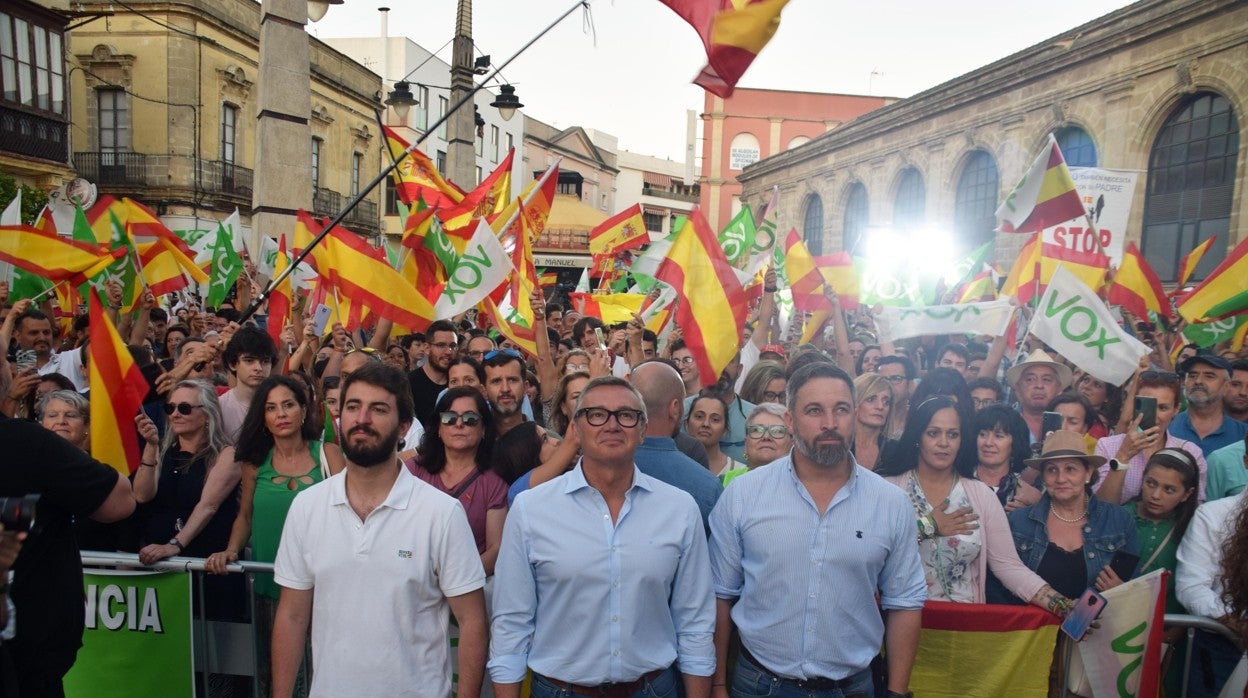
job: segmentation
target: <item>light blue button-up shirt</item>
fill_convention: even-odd
[[[713,637],[715,610],[706,539],[699,509],[689,494],[641,473],[634,465],[633,482],[614,524],[603,496],[588,484],[579,463],[571,472],[519,495],[509,513],[495,570],[489,670],[493,681],[510,684],[524,679],[526,665],[541,675],[582,685],[629,681],[679,660],[682,673],[709,677],[715,668]]]
[[[733,479],[711,514],[710,548],[716,595],[722,599],[738,599],[730,614],[748,651],[770,670],[789,679],[845,678],[867,667],[881,648],[884,626],[875,598],[878,589],[882,609],[921,609],[927,597],[913,508],[903,491],[855,462],[851,477],[834,496],[826,512],[820,513],[805,486],[796,477],[790,455]]]

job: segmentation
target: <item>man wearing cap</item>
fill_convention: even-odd
[[[1189,408],[1177,414],[1169,426],[1169,432],[1173,435],[1193,442],[1200,447],[1206,458],[1217,450],[1243,440],[1248,431],[1248,424],[1232,419],[1224,413],[1223,394],[1232,372],[1230,363],[1218,356],[1210,354],[1198,354],[1182,362],[1179,373],[1184,376],[1183,391]]]
[[[1043,416],[1046,407],[1057,395],[1071,384],[1073,375],[1069,367],[1052,359],[1043,349],[1036,349],[1023,361],[1010,368],[1006,374],[1007,381],[1013,388],[1020,412],[1028,427],[1031,444],[1035,445],[1043,442],[1045,435],[1041,433]]]

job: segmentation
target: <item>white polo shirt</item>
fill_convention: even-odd
[[[346,470],[298,494],[287,516],[275,565],[275,582],[287,588],[315,591],[312,610],[313,696],[425,696],[443,698],[451,694],[451,668],[449,654],[449,606],[446,599],[483,588],[485,576],[467,518],[459,502],[425,484],[400,465],[399,476],[385,502],[361,521],[346,499]]]

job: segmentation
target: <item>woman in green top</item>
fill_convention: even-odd
[[[1154,453],[1148,460],[1144,471],[1140,496],[1123,505],[1133,516],[1136,522],[1140,559],[1136,572],[1136,577],[1159,569],[1167,569],[1169,573],[1166,595],[1165,613],[1187,613],[1176,597],[1175,586],[1178,546],[1195,512],[1198,502],[1196,494],[1199,478],[1198,465],[1191,454],[1180,448],[1163,448]],[[1176,665],[1175,671],[1166,671],[1166,695],[1177,695],[1182,673]],[[1174,656],[1175,643],[1182,637],[1181,628],[1167,628],[1165,637],[1172,650],[1166,657]]]
[[[241,428],[235,457],[242,465],[241,502],[226,549],[209,556],[205,565],[210,573],[225,574],[227,565],[237,560],[250,539],[253,561],[271,562],[275,560],[284,522],[291,503],[299,492],[340,471],[344,465],[343,454],[337,445],[315,440],[321,433],[316,424],[316,410],[309,409],[306,390],[295,379],[276,374],[266,379],[257,389]],[[256,574],[254,578],[256,609],[255,619],[258,657],[263,665],[258,672],[261,693],[267,695],[269,678],[267,662],[269,640],[280,591],[270,574]]]

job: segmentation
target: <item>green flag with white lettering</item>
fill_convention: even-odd
[[[243,266],[242,261],[235,250],[230,236],[223,226],[219,225],[217,237],[212,249],[212,274],[207,297],[205,302],[207,307],[215,308],[219,306],[225,299],[241,273]]]

